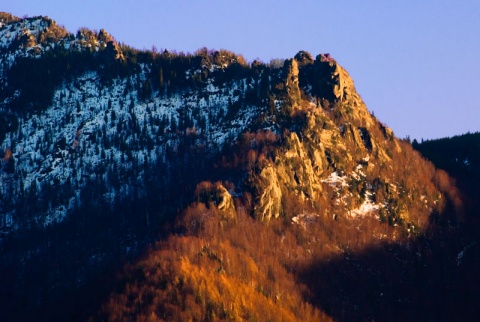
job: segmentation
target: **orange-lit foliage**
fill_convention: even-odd
[[[126,269],[124,287],[120,292],[112,294],[100,313],[102,318],[113,321],[214,321],[218,320],[307,321],[330,320],[324,310],[335,317],[358,318],[350,313],[355,312],[356,302],[368,308],[361,317],[372,317],[371,298],[357,299],[356,290],[378,291],[375,278],[380,277],[390,286],[397,276],[413,278],[421,262],[435,263],[425,242],[432,214],[442,214],[448,205],[447,199],[457,208],[461,207],[461,200],[453,182],[446,173],[437,170],[406,142],[396,140],[379,126],[369,129],[363,123],[351,125],[342,138],[332,135],[332,140],[343,140],[344,147],[332,143],[329,164],[322,176],[335,171],[342,175],[351,173],[360,166],[366,175],[339,188],[323,183],[321,193],[312,197],[297,178],[298,186],[288,187],[282,186],[282,217],[267,224],[252,219],[256,189],[245,189],[242,196],[235,200],[235,217],[226,217],[215,206],[215,184],[205,181],[199,184],[195,193],[198,201],[188,207],[177,223],[176,233],[157,245],[141,260]],[[289,130],[285,128],[283,138],[268,130],[244,133],[232,147],[227,148],[216,168],[246,172],[250,184],[265,165],[275,167],[284,150],[290,148],[280,145],[288,140]],[[381,206],[376,213],[354,218],[348,214],[365,200],[368,190],[374,203]],[[349,112],[334,110],[315,121],[324,128],[332,127],[327,118],[336,118],[336,126],[350,120]],[[422,299],[413,282],[402,287],[418,299]],[[305,159],[295,158],[288,165],[293,169],[300,169]],[[387,309],[373,315],[394,318]],[[310,140],[316,134],[305,132],[301,140]],[[355,138],[354,131],[363,130],[360,142]],[[355,274],[363,274],[368,280],[355,280]],[[350,289],[354,290],[350,299],[343,297]],[[298,123],[306,116],[297,112]],[[351,262],[352,253],[359,258],[357,262]],[[363,252],[370,249],[377,257]],[[334,280],[337,273],[345,280]],[[313,138],[310,148],[316,149]],[[345,293],[339,295],[335,286]],[[328,297],[334,298],[330,307]],[[408,264],[417,263],[418,267]]]
[[[214,63],[220,66],[227,66],[232,63],[237,63],[244,66],[248,65],[244,57],[241,55],[236,54],[227,50],[221,49],[218,51],[210,51],[209,53],[213,58]]]
[[[237,211],[237,219],[229,221],[220,220],[216,209],[209,209],[200,202],[189,207],[179,224],[185,234],[172,236],[167,240],[156,245],[144,259],[126,269],[126,285],[121,293],[112,294],[108,302],[102,309],[102,317],[111,321],[204,321],[227,320],[290,321],[300,320],[307,321],[329,320],[327,316],[308,303],[308,289],[296,281],[291,271],[310,256],[298,243],[297,237],[286,229],[281,222],[268,226],[258,223],[242,211]]]
[[[306,271],[314,262],[325,262],[343,255],[344,251],[358,251],[376,244],[381,245],[382,241],[397,240],[406,241],[407,237],[403,231],[372,218],[352,219],[320,215],[315,206],[308,206],[300,199],[287,195],[284,209],[297,215],[301,212],[307,216],[297,224],[287,219],[272,221],[267,225],[254,220],[246,211],[251,208],[248,193],[242,201],[236,200],[236,215],[234,219],[226,219],[220,216],[220,210],[200,202],[195,203],[188,207],[177,224],[179,234],[170,236],[166,241],[158,243],[144,258],[126,269],[125,278],[126,284],[121,292],[112,294],[100,313],[101,317],[111,321],[125,321],[135,319],[139,321],[203,321],[226,320],[315,321],[330,319],[324,313],[309,303],[316,296],[311,294],[308,286],[298,281],[296,272]],[[199,189],[213,187],[212,183],[204,182]]]
[[[452,204],[454,208],[457,215],[463,216],[463,204],[462,197],[456,185],[454,180],[443,170],[437,169],[434,176],[434,181],[439,190],[446,195],[446,196]]]
[[[271,158],[273,157],[275,145],[278,141],[278,136],[273,132],[269,130],[259,130],[255,132],[246,132],[241,135],[233,149],[229,154],[223,156],[221,166],[225,168],[240,168],[246,170],[251,170],[259,166],[261,167],[267,158]]]
[[[51,22],[49,27],[45,31],[40,34],[40,43],[47,42],[54,42],[58,41],[62,38],[66,37],[68,34],[64,27],[60,26],[53,22]]]
[[[363,254],[365,249],[372,249],[382,256],[377,259],[362,255],[363,265],[369,265],[387,276],[386,280],[395,277],[398,264],[391,256],[392,248],[413,261],[417,253],[398,248],[403,244],[419,248],[429,261],[429,251],[422,242],[416,242],[413,237],[427,227],[431,213],[442,213],[446,205],[442,193],[455,205],[462,203],[453,182],[446,173],[436,170],[405,142],[386,143],[395,162],[378,164],[368,169],[366,181],[374,185],[378,202],[388,201],[396,205],[391,210],[399,212],[406,222],[398,226],[381,221],[375,216],[352,218],[345,215],[348,210],[334,202],[338,197],[332,187],[325,185],[322,194],[316,199],[306,200],[294,191],[283,190],[282,205],[283,217],[265,224],[254,220],[251,216],[253,197],[248,191],[235,200],[235,218],[226,218],[210,201],[215,184],[205,181],[197,185],[197,202],[189,206],[177,223],[176,233],[159,243],[141,260],[126,269],[124,289],[111,295],[99,314],[102,319],[113,321],[205,321],[228,320],[315,321],[330,319],[322,309],[326,309],[335,316],[342,316],[339,308],[327,306],[329,294],[336,298],[330,302],[339,307],[343,305],[333,285],[337,285],[344,290],[350,286],[343,281],[327,282],[341,269],[341,276],[351,278],[349,271],[356,272],[349,261],[350,253]],[[223,161],[223,166],[233,166],[254,171],[262,166],[259,162],[271,162],[274,157],[273,146],[279,139],[272,133],[265,130],[254,133],[247,133],[240,139],[232,159]],[[407,267],[403,274],[415,276],[413,268]],[[372,288],[365,282],[351,289]],[[385,177],[398,188],[388,188]],[[345,303],[347,308],[355,302],[351,299]],[[370,307],[370,302],[366,300],[361,306]],[[317,271],[330,277],[317,277]],[[383,259],[388,259],[389,263],[382,266]],[[378,316],[389,316],[387,310]],[[421,230],[412,230],[412,224]]]

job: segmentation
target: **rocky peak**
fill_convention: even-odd
[[[219,210],[220,210],[220,214],[224,217],[233,217],[235,210],[234,202],[232,196],[221,182],[217,182],[213,184],[207,181],[204,181],[197,185],[195,193],[197,201],[204,203],[208,206],[212,206]]]
[[[105,30],[101,29],[97,37],[100,43],[106,46],[106,51],[107,57],[111,58],[114,60],[125,61],[125,58],[122,51],[121,51],[120,47],[113,37]]]
[[[297,60],[293,59],[287,59],[284,64],[284,72],[286,76],[285,86],[289,100],[292,110],[298,107],[301,97],[299,85],[299,70]]]
[[[246,181],[252,184],[255,199],[254,212],[256,217],[266,221],[286,213],[283,205],[286,199],[296,198],[313,203],[321,198],[333,173],[345,177],[345,183],[359,176],[353,172],[367,157],[381,164],[389,163],[399,148],[392,134],[371,115],[355,89],[353,81],[345,70],[329,54],[320,54],[314,60],[310,54],[304,51],[285,61],[282,69],[256,63],[251,67],[245,64],[242,57],[226,51],[210,51],[204,48],[184,62],[185,68],[180,64],[173,66],[173,55],[152,56],[141,68],[131,68],[132,77],[125,79],[116,74],[100,93],[98,89],[105,85],[98,82],[94,64],[88,67],[93,71],[84,75],[71,75],[73,83],[60,85],[64,74],[59,73],[57,87],[52,90],[53,104],[46,107],[45,113],[58,114],[57,107],[66,115],[48,122],[56,128],[45,138],[32,138],[20,127],[7,135],[3,147],[12,148],[16,167],[26,175],[24,189],[35,190],[38,178],[49,177],[42,185],[67,185],[66,170],[74,172],[74,165],[66,155],[92,164],[92,170],[98,164],[96,151],[103,150],[111,159],[100,172],[118,173],[118,168],[108,164],[146,164],[149,157],[153,164],[179,152],[179,142],[191,142],[192,151],[201,146],[217,146],[218,152],[230,137],[232,142],[235,137],[250,127],[260,114],[265,115],[265,123],[255,125],[272,131],[281,138],[272,155],[264,159]],[[98,33],[82,27],[74,38],[51,21],[41,20],[46,23],[27,24],[32,33],[41,25],[46,39],[56,42],[49,50],[60,46],[89,54],[101,65],[124,59],[121,49],[110,34],[102,29]],[[207,203],[211,201],[218,209],[227,214],[233,207],[233,198],[224,186],[217,184],[201,192]],[[27,88],[22,93],[31,93],[38,83],[32,82],[31,87],[22,87],[25,81],[11,77],[12,94],[18,88]],[[24,149],[33,149],[37,146],[44,150],[37,154],[39,160],[23,154]],[[175,96],[174,81],[190,92]],[[237,123],[233,133],[223,126],[228,117],[229,122]],[[70,142],[70,146],[81,146],[69,151],[58,142]],[[267,111],[263,105],[267,98],[275,106]],[[194,127],[196,133],[186,138],[180,136]],[[41,121],[24,118],[23,124],[36,124]],[[83,188],[80,174],[75,173],[79,190]],[[47,45],[37,44],[40,52],[47,51]],[[352,201],[344,207],[357,207],[359,202]],[[64,205],[57,205],[63,214],[68,211]],[[97,146],[100,136],[107,147]],[[170,159],[168,166],[174,167],[174,161]],[[124,140],[130,141],[129,146],[122,144]],[[138,169],[132,168],[132,178]],[[167,88],[171,97],[164,95]],[[31,169],[36,165],[38,174]],[[40,158],[50,153],[52,157]],[[137,93],[148,93],[142,97]],[[133,132],[141,130],[141,135]],[[148,147],[142,142],[150,142]]]
[[[19,21],[20,19],[20,18],[8,13],[4,12],[0,12],[0,27],[1,27],[5,24],[7,24],[14,21]]]
[[[315,88],[318,95],[332,102],[338,101],[343,102],[351,100],[360,99],[355,89],[353,81],[347,72],[328,54],[321,54],[316,57],[315,64]]]
[[[406,209],[398,206],[408,204],[420,193],[428,197],[431,204],[435,194],[427,182],[421,193],[412,186],[405,186],[402,178],[410,176],[407,169],[397,169],[395,173],[386,170],[395,168],[397,163],[406,158],[416,158],[413,152],[403,150],[400,143],[389,128],[379,122],[368,110],[355,88],[354,83],[346,70],[342,67],[328,54],[318,55],[313,63],[310,59],[308,53],[300,52],[295,58],[286,60],[284,66],[286,98],[280,107],[290,111],[281,140],[282,144],[270,161],[262,164],[252,177],[255,205],[255,216],[261,220],[268,221],[283,215],[294,215],[297,210],[294,206],[288,206],[288,200],[298,200],[299,204],[320,208],[322,213],[343,213],[349,216],[376,216],[380,218],[389,218],[390,222],[420,222],[424,219],[413,218]],[[411,201],[397,193],[397,185],[410,192]],[[418,211],[416,216],[421,213],[428,217],[428,207]],[[334,207],[328,206],[330,202],[328,198],[337,199]],[[326,209],[321,208],[322,203]]]
[[[99,41],[106,43],[111,42],[109,41],[114,41],[113,37],[105,30],[103,29],[102,28],[99,32],[97,37]]]
[[[294,57],[294,58],[297,62],[300,68],[301,67],[314,63],[314,60],[309,52],[303,51],[299,51]]]

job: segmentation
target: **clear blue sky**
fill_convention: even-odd
[[[76,1],[54,0],[1,0],[0,11],[6,11],[18,16],[47,15],[72,32],[83,26],[93,29],[106,29],[119,41],[140,49],[153,47],[192,52],[203,46],[214,49],[227,49],[242,54],[249,60],[293,57],[300,50],[307,50],[314,55],[328,51],[353,77],[358,91],[371,111],[383,122],[390,126],[399,137],[424,138],[436,138],[480,130],[480,0],[448,0],[371,0],[367,1],[349,0],[326,1],[316,0],[295,1],[251,0],[158,1],[150,0],[88,0]]]

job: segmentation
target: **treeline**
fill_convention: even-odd
[[[254,91],[256,99],[265,94],[270,82],[269,68],[257,63],[253,69],[246,63],[244,58],[226,50],[214,51],[204,48],[192,54],[162,52],[140,51],[123,44],[117,45],[113,40],[109,42],[98,51],[93,50],[92,41],[85,37],[87,30],[77,33],[76,40],[69,43],[71,48],[66,49],[62,43],[42,53],[40,57],[34,58],[18,58],[13,66],[7,73],[8,85],[2,94],[3,99],[10,96],[19,89],[20,95],[11,104],[12,109],[18,111],[44,109],[51,103],[53,96],[53,91],[61,85],[62,81],[69,81],[87,71],[96,71],[105,85],[111,84],[112,79],[119,77],[125,77],[140,73],[143,66],[147,68],[147,78],[139,86],[139,98],[144,100],[150,97],[155,90],[161,95],[181,92],[186,89],[205,88],[208,79],[213,79],[216,86],[223,84],[234,79],[250,78],[254,79],[260,75],[259,69],[268,71],[262,74],[262,82],[256,79],[255,83],[263,84],[261,88]],[[85,47],[80,49],[76,48],[76,41]],[[253,93],[247,92],[245,99],[249,100]],[[94,38],[98,42],[101,34],[95,34]]]
[[[420,143],[414,139],[412,146],[419,151],[437,167],[444,170],[454,177],[459,188],[465,200],[464,205],[467,217],[464,222],[465,228],[470,233],[476,235],[480,234],[480,216],[478,216],[478,209],[480,209],[480,201],[478,197],[480,193],[480,133],[476,132],[452,137],[433,140],[427,140]]]
[[[87,71],[97,71],[104,82],[109,82],[115,77],[125,77],[134,73],[139,67],[115,61],[113,57],[109,56],[107,51],[105,50],[98,53],[87,51],[68,50],[59,46],[55,48],[45,52],[40,58],[17,58],[16,62],[7,73],[8,87],[3,95],[5,97],[11,96],[13,92],[20,90],[20,95],[11,103],[10,107],[17,112],[28,111],[42,110],[48,107],[52,102],[54,90],[58,88],[63,81],[69,81],[74,79]]]
[[[480,132],[470,133],[449,138],[421,141],[420,143],[416,140],[413,141],[412,146],[421,152],[425,157],[433,162],[436,166],[445,170],[453,176],[462,176],[473,175],[480,179]]]

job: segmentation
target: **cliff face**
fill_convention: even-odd
[[[299,207],[295,213],[286,213],[280,206],[283,200],[297,198],[310,207],[316,208],[325,215],[350,217],[371,216],[407,227],[424,225],[430,213],[440,205],[441,194],[432,181],[435,169],[407,145],[394,137],[393,131],[372,116],[354,87],[354,83],[346,71],[330,56],[320,55],[315,59],[305,59],[306,53],[300,52],[295,59],[287,60],[284,67],[285,92],[276,97],[284,104],[279,107],[279,113],[284,115],[281,142],[273,158],[259,165],[258,178],[255,185],[258,199],[255,207],[258,217],[267,221],[282,214],[293,217],[304,211]],[[425,178],[421,184],[405,179],[413,176]],[[399,167],[408,160],[415,160],[406,168]],[[418,200],[423,205],[418,207]]]

